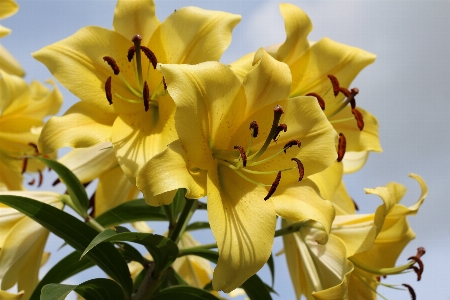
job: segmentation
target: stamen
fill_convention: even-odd
[[[272,184],[270,189],[267,195],[264,199],[264,200],[268,200],[273,194],[276,190],[276,189],[279,184],[281,177],[281,172],[280,170],[277,174],[276,178]]]
[[[356,121],[357,121],[357,125],[360,131],[362,131],[364,127],[364,124],[363,117],[360,111],[355,108],[351,110],[353,111],[352,112],[355,117]]]
[[[35,181],[34,177],[33,179],[31,179],[28,183],[28,185],[34,185]]]
[[[112,99],[111,82],[111,75],[107,80],[105,84],[105,89],[106,97],[110,105],[113,104]]]
[[[354,205],[356,211],[359,211],[359,208],[356,202],[352,197],[351,199]]]
[[[414,290],[410,285],[406,284],[402,284],[402,286],[405,286],[408,290],[411,296],[411,298],[412,300],[416,300],[416,295]]]
[[[22,165],[22,169],[21,174],[24,174],[26,171],[27,166],[28,162],[28,158],[26,156],[23,160]]]
[[[273,137],[273,141],[277,141],[277,138],[280,132],[282,131],[286,132],[287,130],[287,125],[285,124],[279,124],[276,129],[275,134]]]
[[[152,64],[153,68],[156,69],[157,65],[157,59],[154,53],[148,48],[144,46],[139,47],[141,48],[141,49],[144,53]]]
[[[417,275],[417,281],[420,281],[422,273],[423,273],[424,266],[423,263],[420,258],[416,256],[413,256],[408,258],[410,260],[414,260],[419,266],[419,267],[417,271],[415,268],[413,268]]]
[[[305,95],[307,96],[311,96],[315,97],[318,101],[319,105],[323,111],[324,109],[325,111],[325,103],[322,97],[320,96],[316,93],[309,93]]]
[[[242,146],[237,145],[233,147],[235,148],[233,149],[238,149],[240,153],[241,158],[243,162],[243,166],[246,167],[247,159],[246,153],[245,152]]]
[[[35,155],[39,155],[39,151],[37,145],[33,143],[29,142],[31,143],[28,143],[28,145],[34,148]]]
[[[300,182],[303,178],[304,174],[304,167],[302,163],[299,159],[295,158],[291,158],[291,161],[295,161],[297,164],[297,166],[299,170],[299,180]]]
[[[57,178],[52,184],[52,186],[55,186],[61,182],[60,178]]]
[[[339,93],[340,89],[338,79],[333,75],[328,75],[328,77],[330,80],[332,84],[333,88],[334,96],[336,97]]]
[[[149,94],[149,90],[148,86],[147,81],[144,82],[143,95],[145,111],[147,112],[149,109],[149,99],[150,95]]]
[[[252,134],[253,138],[256,138],[258,134],[259,130],[259,129],[258,125],[256,121],[252,121],[250,125],[250,128],[248,129],[253,129],[253,133]]]
[[[287,149],[291,148],[293,146],[297,145],[299,149],[301,146],[301,142],[298,140],[292,140],[287,143],[286,144],[283,148],[284,149],[284,153],[286,153]]]
[[[128,49],[127,57],[129,62],[131,62],[132,58],[133,59],[135,52],[135,47],[134,45],[132,46]]]
[[[133,36],[132,40],[134,44],[135,48],[136,59],[136,63],[138,74],[138,80],[140,88],[142,88],[143,85],[141,61],[141,55],[140,50],[141,46],[140,45],[142,38],[139,34],[137,34]]]
[[[38,186],[36,187],[40,187],[42,185],[43,181],[43,174],[41,170],[38,170],[39,177]]]
[[[118,75],[120,72],[120,70],[116,62],[113,58],[108,56],[104,56],[103,59],[105,61],[110,65],[115,75]]]
[[[339,133],[339,137],[338,152],[338,156],[337,161],[340,162],[341,162],[345,154],[346,150],[346,140],[345,136],[341,133]]]
[[[162,80],[164,88],[164,90],[167,90],[167,87],[164,76],[163,75]]]

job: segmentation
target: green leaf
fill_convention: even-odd
[[[255,274],[242,284],[241,289],[242,287],[245,291],[248,297],[252,300],[271,300],[272,298],[270,294],[269,290],[266,284]]]
[[[203,229],[209,229],[210,227],[210,226],[209,222],[195,222],[190,224],[186,227],[186,231],[191,231]]]
[[[70,196],[70,200],[67,204],[75,210],[82,218],[86,218],[88,214],[87,212],[89,205],[89,199],[87,195],[86,191],[84,187],[76,176],[66,167],[60,163],[54,160],[47,159],[42,157],[34,157],[38,160],[45,164],[53,170],[58,174],[62,182],[64,182],[67,188],[67,190]]]
[[[36,300],[40,299],[41,290],[46,284],[53,283],[59,283],[68,278],[78,273],[95,265],[93,262],[86,257],[80,260],[80,256],[81,252],[75,251],[70,254],[61,260],[50,269],[42,279],[31,295],[30,300]]]
[[[198,300],[217,300],[219,299],[207,291],[195,287],[189,286],[179,285],[181,286],[175,286],[167,288],[163,290],[152,298],[152,300],[177,300],[181,299]]]
[[[86,248],[82,255],[84,255],[88,253],[98,245],[105,242],[121,242],[125,241],[138,243],[144,245],[153,257],[155,264],[154,272],[157,276],[160,272],[168,267],[178,256],[178,247],[174,242],[167,238],[156,234],[135,232],[121,233],[117,233],[111,229],[106,229],[106,230],[98,234]]]
[[[124,298],[123,292],[119,284],[112,280],[104,278],[97,278],[84,282],[79,285],[49,284],[43,287],[41,296],[41,300],[60,300],[65,299],[68,294],[72,291],[76,292],[87,300],[123,300]]]
[[[71,246],[81,252],[90,244],[91,240],[95,238],[98,232],[86,224],[71,215],[52,206],[42,202],[24,197],[8,195],[0,195],[0,202],[18,210],[34,220],[67,242]],[[128,267],[125,261],[117,250],[112,244],[104,243],[86,255],[105,272],[115,280],[131,295],[132,282]]]
[[[219,255],[218,252],[213,250],[203,248],[202,249],[201,246],[194,248],[189,248],[189,251],[181,250],[180,251],[180,255],[178,256],[193,255],[198,256],[206,259],[216,264],[217,264]]]
[[[122,204],[106,212],[95,218],[98,223],[105,227],[108,227],[125,223],[140,221],[167,221],[167,217],[161,207],[154,207],[147,204],[144,199],[136,199]]]
[[[270,270],[272,279],[272,283],[271,287],[273,288],[274,284],[274,281],[275,277],[274,279],[275,274],[274,269],[274,264],[273,255],[271,254],[267,262],[268,266]]]

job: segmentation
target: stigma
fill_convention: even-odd
[[[142,37],[137,33],[132,39],[133,45],[128,50],[126,54],[128,62],[132,64],[134,72],[135,82],[132,83],[125,78],[120,69],[119,65],[113,57],[108,56],[104,56],[103,60],[112,68],[113,74],[119,78],[119,81],[113,80],[111,75],[106,79],[104,87],[106,99],[111,106],[116,98],[129,103],[136,104],[141,104],[146,112],[148,111],[151,105],[158,106],[158,98],[167,94],[166,89],[167,89],[163,77],[157,89],[151,93],[149,88],[150,66],[156,69],[158,62],[156,56],[149,48],[142,45],[141,44]],[[129,98],[114,92],[114,87],[113,82],[116,84],[123,84],[133,94],[135,98]],[[148,61],[147,68],[144,78],[143,65],[143,58],[142,54],[144,54]]]

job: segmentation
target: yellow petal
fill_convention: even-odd
[[[11,29],[5,27],[1,25],[0,26],[0,38],[2,38],[10,34],[11,33]]]
[[[0,1],[0,19],[3,19],[13,15],[14,14],[18,11],[19,7],[17,3],[13,0],[4,0]]]
[[[31,95],[31,102],[23,112],[23,114],[29,115],[35,119],[41,121],[44,117],[58,113],[63,101],[63,97],[56,84],[51,80],[46,81],[54,88],[51,90],[38,81],[34,80],[30,85]]]
[[[22,299],[24,295],[24,291],[20,291],[19,293],[15,293],[15,294],[3,291],[0,290],[0,299],[5,300],[18,300]]]
[[[355,205],[348,193],[344,183],[342,179],[341,182],[335,193],[332,198],[332,201],[334,206],[336,210],[336,214],[339,215],[351,215],[355,214]]]
[[[299,8],[291,4],[285,3],[280,4],[280,10],[284,20],[286,35],[286,41],[279,47],[276,58],[280,61],[287,63],[289,65],[293,64],[294,62],[306,52],[309,47],[309,43],[307,37],[312,29],[312,24],[306,13]]]
[[[243,80],[247,74],[252,68],[252,64],[254,60],[255,52],[251,52],[238,59],[238,60],[228,65],[231,69],[240,80],[243,81]]]
[[[343,169],[342,163],[336,161],[329,167],[323,171],[314,174],[308,177],[320,190],[320,194],[324,199],[331,200],[335,194],[338,188],[342,181]]]
[[[194,7],[186,7],[175,11],[163,21],[152,37],[148,46],[155,52],[156,56],[161,63],[186,64],[195,64],[207,61],[218,61],[225,50],[231,42],[231,32],[240,20],[240,16],[228,13],[217,11],[209,11]]]
[[[276,194],[270,198],[275,208],[276,213],[284,219],[296,222],[310,219],[318,222],[323,226],[324,230],[323,234],[317,236],[316,243],[324,244],[327,242],[333,220],[335,216],[335,211],[331,202],[323,199],[318,195],[318,191],[314,188],[314,184],[310,180],[305,180],[300,183],[292,184],[286,187],[286,186],[279,187]]]
[[[344,167],[344,174],[350,174],[355,172],[361,169],[365,164],[368,158],[370,152],[366,151],[355,152],[353,151],[346,151],[343,161],[342,160]]]
[[[177,135],[174,122],[175,107],[170,97],[160,99],[158,107],[151,106],[147,112],[143,110],[133,114],[121,114],[115,121],[112,130],[112,142],[117,159],[123,170],[130,180],[134,181],[138,172],[147,161],[157,154],[166,149],[167,145],[177,139]]]
[[[115,31],[119,33],[127,39],[131,41],[132,37],[138,33],[142,38],[142,44],[147,45],[150,38],[160,23],[155,13],[156,8],[153,0],[148,1],[142,0],[138,1],[120,0],[117,3],[114,13],[113,27]]]
[[[26,82],[20,77],[13,75],[11,75],[1,70],[0,71],[0,96],[2,100],[0,104],[0,115],[4,118],[9,115],[17,114],[20,113],[29,105],[31,96],[31,92]]]
[[[0,70],[2,70],[10,74],[19,76],[23,76],[25,75],[25,71],[23,69],[20,64],[9,51],[0,44]],[[0,26],[0,34],[1,36],[2,26]]]
[[[337,77],[341,86],[348,87],[353,80],[361,70],[375,60],[375,55],[360,49],[335,42],[327,38],[323,38],[311,46],[307,52],[294,63],[289,65],[293,77],[292,81],[293,83],[291,92],[291,96],[302,95],[313,92],[323,95],[329,89],[331,85],[327,75],[331,74]]]
[[[121,70],[121,74],[126,78],[134,78],[133,72],[132,68],[126,68],[129,64],[126,56],[128,49],[133,43],[116,32],[103,28],[91,26],[82,28],[73,35],[56,43],[45,47],[32,54],[34,58],[46,65],[46,66],[57,80],[76,96],[83,101],[88,102],[104,112],[112,113],[116,109],[120,111],[126,109],[124,103],[136,110],[137,105],[133,105],[122,101],[114,101],[114,105],[109,105],[108,100],[106,99],[104,86],[107,78],[112,75],[113,76],[112,83],[113,90],[124,97],[129,96],[131,93],[113,73],[110,67],[103,59],[105,55],[113,57],[116,61]]]
[[[19,161],[4,158],[4,154],[0,150],[0,181],[7,189],[12,190],[23,190],[21,172],[22,160],[17,160]]]
[[[414,179],[419,183],[421,190],[421,194],[419,198],[414,205],[410,206],[411,207],[406,207],[402,205],[396,205],[391,211],[388,217],[397,218],[408,215],[415,215],[418,211],[418,210],[423,203],[425,199],[428,195],[428,190],[427,186],[425,182],[419,175],[412,173],[408,176]],[[397,200],[398,203],[403,196],[405,192],[401,193],[396,193],[395,195]],[[390,188],[392,193],[394,193],[391,186]]]
[[[222,290],[226,292],[230,292],[241,285],[247,279],[258,271],[267,261],[271,252],[276,222],[275,213],[272,202],[263,200],[267,190],[261,187],[257,187],[241,179],[228,168],[219,166],[218,171],[212,170],[208,172],[207,186],[208,198],[208,218],[219,249],[219,260],[214,272],[212,285],[215,290]]]
[[[244,92],[239,80],[228,67],[217,62],[208,62],[195,65],[162,65],[161,70],[166,80],[169,92],[178,108],[175,117],[177,131],[189,157],[194,165],[204,170],[208,169],[212,162],[212,156],[211,149],[227,149],[232,134],[236,129],[242,119],[246,103]],[[248,133],[248,123],[246,131]]]
[[[83,101],[75,104],[61,117],[52,117],[45,125],[40,136],[38,144],[41,154],[51,153],[60,148],[65,147],[89,147],[97,144],[103,142],[111,141],[111,133],[113,122],[117,115],[109,113],[99,109],[95,106]]]
[[[312,295],[314,299],[321,300],[337,300],[358,299],[362,298],[353,298],[349,297],[348,293],[348,289],[350,280],[353,270],[353,264],[347,261],[345,265],[344,270],[345,274],[342,280],[339,284],[321,291],[313,292]]]
[[[276,102],[288,98],[292,81],[290,71],[287,65],[276,60],[269,55],[264,49],[260,48],[255,54],[253,62],[253,68],[248,72],[243,81],[246,97],[247,97],[246,116],[268,105],[276,106]]]
[[[203,197],[207,194],[205,190],[206,184],[206,176],[205,172],[197,169],[188,169],[192,166],[180,141],[175,141],[169,145],[167,149],[150,160],[140,171],[137,178],[137,186],[143,193],[147,203],[154,206],[158,206],[164,204],[170,204],[177,189],[182,188],[187,188],[186,198],[191,199],[198,199]],[[162,195],[170,191],[172,198],[166,198],[166,202],[161,202],[161,199],[154,196]]]

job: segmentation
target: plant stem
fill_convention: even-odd
[[[188,223],[194,212],[197,207],[197,200],[195,199],[186,199],[186,203],[182,211],[174,229],[171,235],[169,235],[169,238],[176,243],[178,243],[178,241],[181,235],[184,231],[188,224]]]

